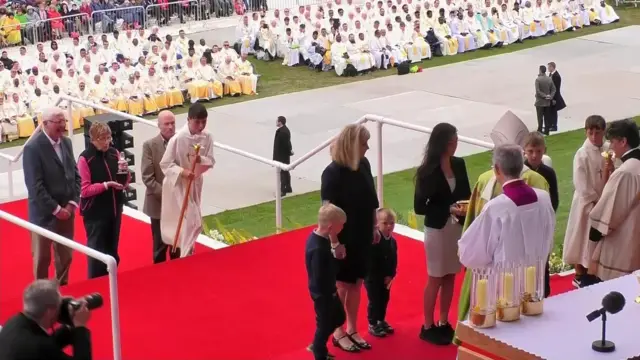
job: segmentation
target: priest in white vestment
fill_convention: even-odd
[[[457,38],[453,36],[451,29],[447,23],[444,17],[438,18],[438,23],[434,29],[433,27],[434,33],[440,42],[440,46],[443,56],[449,56],[456,55],[458,52],[459,44]]]
[[[604,165],[605,161],[601,153],[609,151],[609,144],[604,142],[604,135],[606,123],[603,117],[597,115],[593,115],[588,117],[585,123],[585,130],[587,138],[581,148],[577,150],[573,160],[573,182],[575,190],[573,196],[564,238],[563,251],[563,261],[568,264],[574,266],[576,275],[573,284],[577,287],[584,287],[594,283],[593,275],[588,274],[587,270],[591,263],[596,243],[589,240],[589,233],[591,226],[589,215],[601,196],[605,183]]]
[[[492,44],[490,43],[486,33],[484,31],[481,24],[478,20],[475,13],[470,7],[465,16],[465,22],[467,23],[469,31],[473,36],[479,49],[486,48],[490,48]]]
[[[173,245],[181,216],[182,222],[176,245],[180,252],[180,256],[184,257],[193,254],[196,240],[202,230],[202,216],[201,212],[202,198],[202,193],[204,182],[203,174],[212,168],[215,163],[213,151],[213,137],[206,129],[208,113],[204,105],[197,103],[191,105],[188,113],[187,124],[181,129],[169,140],[164,156],[160,162],[160,166],[165,176],[162,187],[161,228],[162,240],[166,245]],[[184,214],[181,214],[182,206],[185,197],[189,198]],[[195,144],[200,146],[199,155],[195,156]],[[189,181],[193,181],[188,194],[187,191]],[[196,165],[194,171],[190,171],[195,160]]]
[[[615,157],[622,160],[622,165],[613,172],[603,190],[602,195],[590,214],[591,225],[590,240],[597,242],[593,257],[595,269],[589,268],[589,273],[594,272],[599,279],[605,281],[629,274],[640,269],[640,148],[640,140],[639,129],[633,119],[614,121],[607,126],[606,136],[610,143],[610,149],[614,152]],[[610,158],[608,168],[613,166]]]
[[[524,164],[523,151],[520,146],[512,144],[498,145],[493,151],[493,166],[497,181],[502,185],[503,193],[488,201],[480,213],[463,234],[458,243],[460,262],[469,269],[497,268],[516,265],[533,265],[538,261],[547,259],[552,249],[555,226],[555,215],[548,192],[530,187],[520,177]]]
[[[236,38],[240,44],[241,54],[250,54],[254,53],[254,49],[256,38],[256,28],[250,26],[248,16],[243,16],[240,24],[236,28]]]
[[[477,49],[476,41],[471,32],[467,23],[464,19],[464,14],[461,12],[459,12],[456,19],[451,22],[450,27],[452,31],[453,36],[458,40],[458,53],[463,53],[467,51],[471,51]]]
[[[354,33],[349,35],[349,40],[346,44],[346,47],[349,58],[350,63],[355,67],[358,72],[363,72],[371,70],[374,66],[375,60],[370,52],[364,52],[356,42]]]
[[[247,54],[241,54],[241,58],[236,61],[237,67],[237,76],[242,88],[243,95],[257,95],[257,88],[258,76],[254,72],[253,66],[247,58]]]
[[[374,58],[376,68],[381,69],[388,69],[390,62],[390,52],[385,48],[382,45],[380,34],[380,30],[375,30],[374,35],[371,39],[369,43],[369,48],[371,53]]]
[[[602,0],[597,7],[597,12],[600,19],[602,25],[613,23],[619,21],[619,17],[616,13],[612,6],[607,4],[604,0]]]

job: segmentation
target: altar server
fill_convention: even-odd
[[[501,186],[504,193],[487,202],[482,212],[462,236],[458,243],[461,263],[468,268],[480,269],[498,267],[509,264],[527,264],[528,259],[544,259],[548,257],[552,248],[555,225],[555,215],[548,192],[530,187],[522,180],[520,175],[524,167],[522,149],[518,144],[504,144],[496,147],[493,151],[493,168],[497,181]]]
[[[502,189],[493,170],[490,170],[480,175],[472,193],[464,223],[463,232],[471,226],[473,222],[481,213],[485,205],[490,200],[502,194]],[[495,126],[490,136],[496,146],[507,144],[522,144],[525,137],[529,132],[525,124],[514,114],[509,110]],[[471,272],[466,271],[464,281],[461,290],[460,298],[458,306],[458,316],[459,320],[465,320],[468,314],[470,303],[471,279]],[[523,166],[521,173],[521,179],[528,185],[548,192],[549,186],[546,180],[539,174]],[[549,161],[548,157],[542,161]]]
[[[605,177],[603,176],[604,160],[602,153],[609,150],[609,144],[604,142],[604,135],[606,127],[605,119],[598,115],[592,115],[585,120],[585,128],[586,138],[582,146],[576,152],[573,162],[573,183],[575,188],[563,244],[563,261],[575,267],[575,277],[572,284],[576,287],[584,287],[597,282],[596,276],[588,274],[588,270],[596,243],[589,241],[589,234],[590,224],[589,215],[601,196],[605,183]]]
[[[605,281],[629,274],[636,270],[640,269],[640,205],[640,150],[640,136],[638,127],[632,119],[611,122],[606,131],[606,136],[610,143],[611,150],[615,153],[615,157],[622,160],[622,165],[614,171],[603,189],[602,195],[590,214],[591,225],[590,240],[597,242],[593,257],[595,269],[595,275],[601,280]],[[610,158],[608,167],[613,166]]]
[[[202,230],[202,219],[201,208],[203,184],[204,183],[203,174],[214,166],[213,143],[213,137],[206,129],[208,114],[207,109],[201,103],[195,103],[190,106],[188,113],[187,124],[181,129],[169,140],[164,156],[159,164],[165,176],[162,189],[161,230],[163,243],[173,246],[179,220],[183,216],[182,224],[178,238],[177,247],[181,258],[193,254],[195,242]],[[181,214],[182,203],[187,196],[188,201],[185,213]],[[194,147],[198,143],[201,147],[199,153],[196,157]],[[187,194],[187,184],[192,180],[192,186]],[[193,173],[191,170],[194,160],[197,164]]]

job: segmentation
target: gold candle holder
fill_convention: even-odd
[[[524,292],[521,307],[521,313],[526,316],[535,316],[539,315],[543,313],[543,300],[534,298],[530,293]]]
[[[470,315],[470,322],[473,327],[480,328],[490,328],[496,326],[496,311],[491,311],[483,310],[478,307],[472,309]]]

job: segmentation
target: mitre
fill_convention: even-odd
[[[490,136],[495,146],[507,144],[516,144],[522,146],[526,136],[528,135],[529,131],[527,127],[521,119],[511,111],[507,111],[500,119],[491,131]]]

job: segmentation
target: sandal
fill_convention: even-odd
[[[356,332],[353,333],[345,335],[360,349],[365,350],[370,350],[372,347],[369,343],[363,340],[362,342],[358,342],[352,337],[358,333]]]
[[[332,337],[332,342],[333,346],[338,348],[344,351],[352,353],[356,353],[360,351],[360,347],[351,339],[349,335],[345,335],[338,339],[334,337]],[[341,340],[345,338],[347,338],[352,341],[352,344],[346,347],[341,344],[340,341]]]

